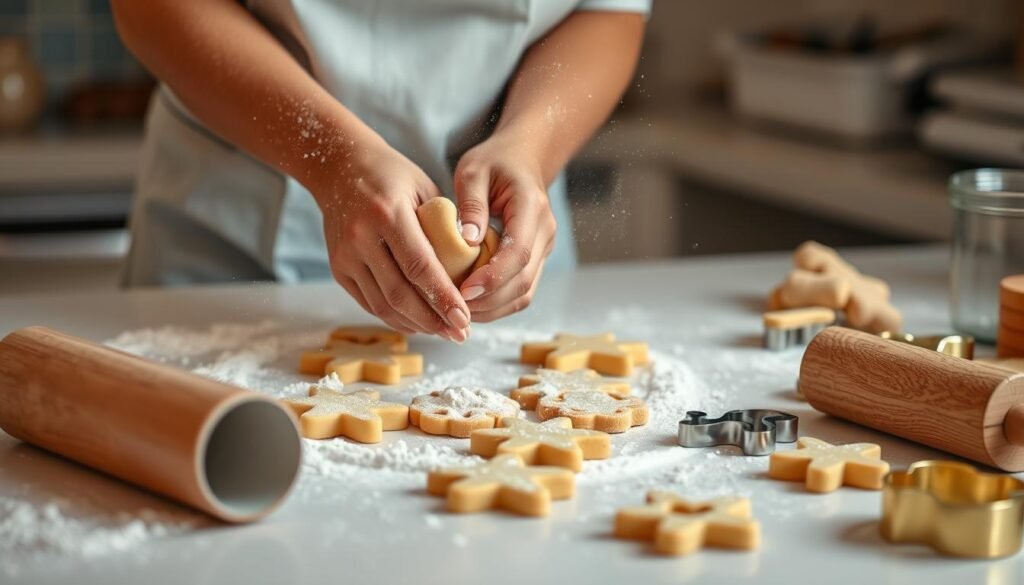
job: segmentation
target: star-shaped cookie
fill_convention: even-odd
[[[428,473],[427,489],[430,494],[447,497],[447,510],[457,513],[472,513],[494,508],[502,508],[518,514],[533,516],[544,516],[549,513],[551,499],[571,499],[575,490],[575,475],[571,471],[557,467],[537,466],[526,466],[517,455],[505,454],[471,467],[442,469]]]
[[[628,376],[632,374],[634,365],[648,363],[648,348],[645,342],[616,342],[614,334],[608,333],[595,335],[583,336],[568,334],[557,334],[553,341],[522,344],[520,361],[525,364],[537,364],[553,370],[566,371],[584,368],[590,368],[604,374],[614,376]]]
[[[610,437],[604,432],[573,428],[569,418],[555,418],[539,423],[517,418],[502,418],[500,428],[475,430],[471,435],[470,452],[485,457],[491,457],[502,454],[515,454],[528,464],[551,465],[566,468],[578,473],[581,469],[583,459],[607,459],[611,453]]]
[[[308,397],[287,398],[282,400],[298,417],[302,434],[305,438],[320,439],[343,436],[362,443],[376,443],[382,440],[382,431],[399,430],[408,427],[408,407],[404,405],[379,401],[379,393],[375,391],[362,391],[344,393],[312,386]]]
[[[330,333],[329,341],[346,341],[362,345],[367,345],[382,342],[388,342],[392,351],[396,353],[405,353],[408,349],[408,343],[405,335],[387,328],[378,326],[343,326],[335,329]]]
[[[769,476],[774,479],[789,481],[804,481],[808,490],[821,493],[834,491],[842,485],[877,490],[882,489],[884,476],[889,472],[889,464],[881,459],[881,448],[878,444],[864,443],[834,445],[814,437],[800,437],[797,442],[797,449],[774,452],[770,457]]]
[[[422,355],[411,353],[396,353],[392,351],[392,344],[386,341],[380,341],[368,344],[362,344],[341,340],[330,342],[326,348],[314,351],[303,353],[300,359],[300,372],[315,375],[325,375],[336,374],[345,383],[365,381],[391,385],[399,383],[402,376],[418,375],[422,373],[423,364]]]
[[[629,383],[625,381],[608,379],[601,376],[593,370],[583,369],[566,372],[541,368],[533,375],[524,376],[519,379],[518,388],[512,390],[510,394],[511,398],[519,402],[524,410],[534,410],[540,398],[551,395],[556,395],[571,391],[594,391],[623,396],[630,395],[631,387]]]
[[[567,392],[560,395],[541,398],[538,403],[536,411],[539,418],[545,420],[557,417],[569,417],[574,427],[580,429],[592,429],[608,433],[621,433],[632,427],[646,424],[649,417],[649,409],[642,399],[629,396],[622,397],[598,392]]]
[[[453,386],[437,391],[415,397],[410,406],[410,420],[412,424],[428,434],[445,435],[462,438],[470,437],[472,432],[479,429],[493,428],[502,417],[514,417],[518,415],[520,408],[517,402],[499,393],[487,389]]]
[[[615,521],[615,535],[620,538],[653,541],[657,552],[668,555],[685,555],[705,546],[736,549],[756,549],[760,543],[760,524],[752,518],[750,501],[744,498],[723,497],[701,502],[692,502],[669,492],[653,491],[647,494],[647,506],[622,508],[617,514]]]

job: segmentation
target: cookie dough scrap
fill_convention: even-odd
[[[344,326],[334,329],[329,336],[329,342],[344,341],[362,345],[369,345],[380,342],[388,343],[392,352],[397,353],[405,353],[408,349],[407,337],[403,334],[387,328],[378,326]]]
[[[471,435],[470,452],[485,457],[507,454],[517,454],[526,464],[550,465],[564,468],[577,472],[581,471],[583,460],[606,459],[611,455],[611,442],[608,434],[598,431],[573,428],[569,418],[555,418],[539,423],[517,418],[504,418],[500,420],[501,428],[475,430]]]
[[[881,459],[881,448],[878,444],[864,443],[834,445],[814,437],[800,437],[795,450],[773,452],[770,458],[769,478],[787,481],[804,481],[808,491],[822,493],[831,492],[843,485],[879,491],[883,486],[883,480],[889,469],[889,464]]]
[[[505,417],[514,418],[518,416],[520,408],[517,402],[499,393],[484,389],[453,386],[446,389],[415,397],[410,407],[410,422],[428,434],[445,435],[462,438],[470,437],[473,430],[494,428],[500,419]]]
[[[427,489],[430,494],[447,497],[446,506],[449,511],[457,513],[470,513],[496,508],[502,508],[518,514],[532,516],[545,516],[549,514],[551,499],[570,499],[575,493],[575,475],[572,471],[556,467],[525,465],[517,455],[504,454],[472,467],[440,469],[428,473]]]
[[[761,531],[759,523],[753,518],[749,499],[734,497],[723,497],[701,502],[692,502],[670,492],[652,491],[647,494],[647,505],[643,506],[623,508],[616,513],[614,533],[617,538],[653,541],[656,550],[661,554],[681,556],[689,554],[703,547],[713,547],[751,550],[759,547]]]
[[[311,385],[308,397],[298,397],[282,399],[283,403],[299,417],[300,429],[303,436],[312,439],[323,439],[341,436],[363,443],[376,443],[382,440],[382,431],[402,430],[408,426],[408,407],[401,404],[381,402],[377,391],[359,391],[345,394]]]
[[[300,359],[299,371],[305,374],[320,375],[336,374],[345,383],[364,381],[391,385],[399,383],[402,376],[418,375],[422,373],[423,365],[422,355],[413,353],[395,353],[392,349],[392,344],[386,341],[380,341],[368,344],[355,343],[350,341],[337,340],[329,343],[327,347],[319,350],[303,353]]]
[[[628,396],[623,397],[597,392],[567,392],[560,395],[545,397],[539,400],[536,411],[538,416],[542,421],[558,417],[568,417],[572,422],[573,427],[579,429],[591,429],[609,433],[621,433],[633,427],[647,424],[649,417],[649,410],[645,402],[639,398]]]
[[[518,388],[512,390],[510,394],[511,398],[519,402],[524,410],[535,410],[540,398],[551,395],[556,395],[571,391],[591,391],[602,392],[619,396],[628,396],[631,392],[631,385],[626,381],[609,379],[601,376],[592,369],[581,369],[568,372],[539,368],[535,375],[524,376],[519,379]]]
[[[648,345],[642,342],[616,342],[614,334],[608,333],[595,335],[583,336],[568,334],[558,334],[552,341],[523,344],[521,350],[521,362],[525,364],[536,364],[552,370],[567,371],[585,368],[590,368],[603,374],[622,377],[631,375],[634,366],[648,363]]]

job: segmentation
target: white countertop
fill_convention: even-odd
[[[918,545],[889,546],[877,535],[881,493],[845,488],[828,495],[806,494],[800,485],[766,480],[767,458],[745,458],[732,449],[686,450],[673,445],[673,429],[665,429],[648,450],[679,455],[663,469],[652,466],[609,478],[585,471],[575,501],[553,503],[551,517],[531,520],[498,512],[459,516],[444,513],[440,500],[424,494],[418,476],[389,485],[373,481],[379,470],[366,469],[364,481],[339,482],[304,474],[294,495],[280,510],[255,526],[206,525],[122,552],[84,559],[71,542],[63,554],[48,557],[0,550],[0,582],[86,584],[401,582],[447,583],[662,582],[729,583],[744,577],[767,583],[901,583],[1018,585],[1024,581],[1024,553],[993,561],[947,560]],[[610,328],[625,337],[649,340],[655,355],[680,364],[694,374],[695,385],[668,415],[679,419],[688,409],[776,408],[800,415],[800,433],[835,442],[872,441],[883,445],[883,457],[899,468],[919,459],[948,457],[923,447],[815,413],[792,393],[801,351],[770,355],[758,347],[762,295],[788,270],[788,257],[776,255],[711,257],[676,262],[588,267],[571,276],[550,276],[527,314],[477,331],[477,340],[460,347],[429,340],[413,340],[437,375],[473,360],[494,360],[497,372],[512,368],[517,347],[496,343],[504,333],[525,330],[590,332]],[[317,330],[361,318],[354,304],[334,285],[241,286],[0,300],[0,333],[31,324],[43,324],[101,341],[126,330],[171,324],[202,331],[213,322],[254,323],[269,319],[292,331]],[[610,538],[614,509],[640,503],[645,485],[706,493],[735,491],[752,496],[755,516],[762,522],[763,546],[755,552],[703,551],[685,558],[660,558],[642,544]],[[30,497],[39,502],[57,501],[72,511],[85,500],[98,509],[132,513],[149,508],[165,514],[182,514],[177,507],[0,435],[0,496]],[[947,332],[946,250],[932,247],[858,251],[847,256],[865,271],[890,280],[896,304],[905,310],[909,332]],[[630,441],[645,435],[632,431],[615,438],[616,456],[628,456]],[[385,443],[402,434],[421,442],[434,440],[409,432],[386,433]],[[436,439],[465,450],[468,441]],[[494,381],[507,389],[514,379]]]

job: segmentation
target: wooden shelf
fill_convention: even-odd
[[[784,207],[797,209],[890,235],[927,240],[947,240],[950,235],[952,214],[947,202],[946,180],[957,167],[925,154],[912,145],[886,146],[878,149],[846,148],[799,136],[759,129],[738,121],[722,103],[706,101],[682,102],[674,112],[615,120],[586,148],[579,161],[650,168],[653,173],[659,168]]]

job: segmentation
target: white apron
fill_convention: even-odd
[[[248,0],[249,8],[320,84],[389,143],[423,169],[445,195],[453,196],[452,173],[460,155],[489,135],[488,120],[500,104],[501,93],[525,50],[575,9],[648,11],[648,0]],[[160,88],[150,108],[130,225],[132,242],[123,280],[128,286],[269,280],[285,282],[331,278],[319,209],[309,192],[298,182],[265,165],[216,136],[194,119],[166,87]],[[555,248],[546,266],[551,270],[572,268],[576,257],[563,175],[548,190],[559,228]]]

